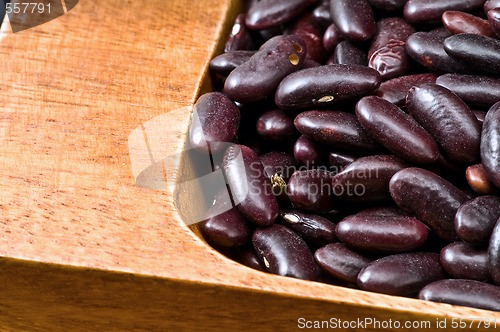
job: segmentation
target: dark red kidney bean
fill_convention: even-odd
[[[276,109],[263,113],[258,119],[256,125],[256,129],[258,134],[265,139],[274,142],[287,142],[294,139],[297,135],[292,119],[280,109]]]
[[[325,28],[329,26],[332,22],[330,12],[330,0],[321,0],[319,5],[314,8],[312,12],[313,18],[316,23],[320,26]]]
[[[224,52],[234,51],[239,50],[252,50],[257,49],[251,35],[247,29],[245,24],[246,14],[239,14],[236,18],[228,38],[225,45]]]
[[[454,218],[458,208],[469,199],[466,194],[449,182],[435,174],[427,170],[412,167],[404,169],[395,174],[390,181],[389,187],[391,195],[398,206],[405,211],[415,216],[420,220],[427,224],[441,239],[448,241],[455,241],[457,238],[454,228]]]
[[[224,86],[224,92],[233,100],[243,103],[251,103],[263,100],[273,95],[282,79],[291,73],[301,68],[307,52],[305,43],[297,36],[289,35],[291,36],[280,36],[274,37],[265,43],[250,59],[233,70],[226,79]]]
[[[495,37],[500,37],[500,7],[491,10],[487,12],[488,24],[489,22],[491,28],[496,36],[492,36]]]
[[[368,66],[376,70],[380,73],[382,81],[406,74],[410,69],[410,59],[406,51],[406,39],[415,32],[414,28],[401,18],[398,17],[382,18],[377,24],[377,33],[374,38],[368,53]]]
[[[253,247],[269,272],[279,275],[308,280],[315,280],[318,276],[318,268],[316,264],[312,253],[305,242],[295,233],[291,230],[279,224],[276,224],[269,227],[256,229],[252,237]]]
[[[412,24],[437,22],[441,20],[442,14],[449,10],[470,12],[481,8],[486,0],[449,0],[445,1],[425,0],[409,0],[404,7],[404,16],[405,20]]]
[[[302,136],[298,138],[293,148],[294,156],[298,163],[305,165],[308,168],[312,166],[324,164],[326,158],[324,148],[321,144],[314,141],[302,135]]]
[[[236,259],[239,263],[251,268],[255,269],[260,271],[267,272],[266,268],[263,262],[261,262],[257,254],[253,248],[254,247],[250,247],[248,248],[244,248],[239,250],[237,254]]]
[[[434,282],[423,288],[418,295],[419,299],[436,302],[465,306],[482,309],[500,311],[500,287],[474,280],[460,279],[447,279]]]
[[[229,75],[234,69],[250,59],[257,51],[229,51],[213,58],[210,62],[209,67],[211,72],[225,76]]]
[[[412,251],[419,248],[426,242],[428,234],[427,227],[416,218],[407,216],[391,216],[393,217],[373,215],[372,216],[362,215],[360,216],[356,214],[342,219],[337,225],[336,232],[338,239],[351,248],[363,251],[372,252],[395,253]]]
[[[225,94],[218,92],[210,92],[201,96],[194,105],[192,120],[189,130],[189,138],[191,146],[196,150],[207,153],[210,152],[214,153],[219,151],[226,146],[228,142],[233,142],[236,138],[240,122],[240,112],[238,107]]]
[[[324,271],[330,275],[347,282],[356,283],[359,272],[373,260],[370,258],[356,252],[339,243],[331,243],[320,248],[314,253],[314,257],[317,263],[322,269]]]
[[[490,108],[487,113],[483,125],[481,135],[481,141],[480,150],[481,160],[485,170],[489,178],[496,187],[500,188],[500,110],[500,100]]]
[[[488,243],[497,219],[500,218],[500,197],[487,195],[477,197],[462,204],[455,215],[455,229],[458,236],[463,240],[470,243],[479,245]]]
[[[432,136],[414,120],[395,105],[377,96],[368,96],[361,99],[356,106],[356,115],[359,121],[365,130],[380,143],[397,156],[411,162],[420,163],[434,163],[439,157],[439,148],[436,142]]]
[[[224,156],[222,168],[231,191],[234,202],[245,217],[250,221],[259,226],[267,226],[273,224],[278,215],[279,208],[276,198],[273,194],[270,181],[265,177],[264,168],[255,152],[246,146],[233,144],[227,149]]]
[[[480,249],[464,242],[456,242],[446,246],[441,250],[440,259],[441,264],[447,273],[451,276],[458,279],[469,279],[487,282],[491,279],[488,267],[488,253],[486,249]]]
[[[465,64],[453,58],[446,53],[443,46],[444,40],[448,37],[428,32],[416,32],[409,37],[406,42],[406,50],[410,57],[418,63],[428,68],[433,71],[441,73],[453,72],[464,73],[470,73],[471,69]]]
[[[333,174],[332,174],[324,169],[317,168],[319,169],[303,170],[299,170],[294,173],[289,180],[287,190],[289,199],[296,208],[302,209],[308,211],[312,211],[316,213],[327,213],[333,209],[333,197],[331,185]]]
[[[348,41],[341,41],[336,47],[332,55],[329,60],[329,64],[354,65],[367,66],[368,62],[367,53],[361,48]]]
[[[368,0],[369,3],[375,8],[382,11],[391,13],[395,12],[400,11],[404,8],[405,5],[408,0]]]
[[[384,155],[374,155],[376,156],[361,157],[347,166],[344,170],[333,177],[332,185],[333,193],[337,196],[344,200],[354,202],[373,202],[390,200],[389,186],[389,182],[393,175],[408,165],[400,159],[394,156]]]
[[[337,170],[335,173],[339,172],[344,168],[359,158],[359,157],[349,153],[338,151],[331,151],[328,156],[329,162],[331,166]]]
[[[365,209],[355,214],[360,217],[362,216],[373,217],[371,216],[384,217],[389,217],[408,216],[408,214],[400,209],[396,207],[388,206],[378,207]]]
[[[490,37],[494,37],[494,33],[488,21],[481,18],[468,13],[457,11],[446,11],[442,16],[442,20],[445,27],[453,34],[467,33],[476,34],[482,35]]]
[[[496,74],[500,74],[500,40],[475,34],[458,34],[446,38],[444,42],[444,51],[452,57],[459,60],[472,67],[480,69],[484,71]]]
[[[358,151],[372,151],[379,148],[378,144],[362,129],[354,114],[338,111],[308,111],[300,113],[294,120],[295,126],[300,133],[316,141],[334,147]]]
[[[287,110],[291,110],[316,107],[320,106],[323,107],[350,100],[369,94],[376,90],[380,84],[380,76],[378,72],[372,69],[361,66],[351,65],[328,65],[314,68],[303,69],[284,78],[277,89],[275,97],[275,102],[278,107]]]
[[[436,83],[437,75],[430,73],[425,73],[423,74],[416,74],[404,76],[397,77],[386,81],[381,83],[380,87],[376,90],[375,95],[376,95],[400,107],[404,106],[406,102],[406,96],[410,88],[416,85],[424,83]]]
[[[286,183],[295,171],[297,167],[297,164],[294,158],[290,153],[284,152],[270,152],[260,156],[260,160],[263,164],[265,176],[270,179],[274,176],[279,175]]]
[[[496,223],[491,235],[488,248],[489,270],[492,278],[495,283],[500,285],[500,217]]]
[[[333,22],[344,36],[346,38],[353,41],[358,42],[366,41],[372,38],[376,32],[376,24],[371,7],[367,0],[352,0],[348,1],[340,0],[330,0],[330,12]]]
[[[361,289],[371,291],[393,295],[412,295],[417,293],[426,285],[432,282],[442,279],[446,277],[445,273],[440,264],[439,259],[439,254],[424,252],[397,254],[381,258],[369,264],[361,270],[358,276],[358,285]]]
[[[335,25],[336,24],[330,24],[325,31],[323,37],[322,42],[324,47],[326,51],[330,53],[334,51],[337,45],[344,39],[340,32]]]
[[[293,19],[303,13],[306,8],[316,3],[318,0],[261,0],[255,4],[247,11],[246,24],[248,28],[256,30],[261,30],[279,26]]]
[[[487,14],[488,11],[496,8],[500,8],[500,0],[489,0],[485,2],[483,6],[484,12],[484,14]]]
[[[299,36],[305,43],[307,47],[307,53],[306,57],[311,59],[320,63],[324,62],[326,56],[326,52],[323,46],[322,37],[323,39],[323,30],[317,25],[315,23],[311,13],[309,13],[302,16],[290,27],[289,32],[291,34]]]
[[[479,156],[479,147],[481,136],[481,127],[479,122],[470,109],[459,97],[449,90],[444,87],[434,84],[421,84],[410,89],[407,98],[407,107],[413,118],[433,136],[449,160],[458,163],[471,163],[477,160]]]
[[[497,193],[498,190],[488,177],[484,168],[485,167],[481,164],[470,165],[466,170],[466,178],[469,185],[475,192],[485,195]]]
[[[315,214],[304,213],[298,210],[284,210],[280,212],[279,219],[282,224],[297,233],[309,246],[317,248],[336,241],[335,229],[336,225],[328,219]]]
[[[486,76],[454,74],[445,74],[438,77],[436,81],[436,84],[443,86],[456,94],[464,101],[471,104],[490,107],[495,103],[500,100],[500,79]]]

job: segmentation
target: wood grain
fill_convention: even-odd
[[[101,330],[174,331],[269,330],[290,330],[296,328],[298,319],[365,318],[412,320],[442,317],[485,317],[500,319],[498,313],[393,297],[271,275],[251,270],[227,259],[211,249],[184,224],[175,205],[195,203],[177,195],[171,185],[164,192],[136,186],[133,162],[148,164],[148,155],[131,160],[142,152],[139,146],[129,146],[129,136],[139,128],[150,134],[168,132],[163,144],[151,145],[156,156],[180,153],[184,144],[190,109],[197,95],[211,85],[205,69],[211,56],[219,50],[228,25],[241,3],[229,0],[185,1],[178,0],[124,1],[111,0],[100,3],[82,0],[75,8],[63,17],[29,30],[14,34],[4,27],[0,37],[0,50],[4,67],[1,74],[0,97],[0,256],[0,281],[3,287],[0,297],[0,329],[8,331]],[[190,174],[189,161],[181,154],[179,159],[169,160],[179,171],[167,175],[170,182]],[[179,109],[168,128],[148,126],[165,113]]]

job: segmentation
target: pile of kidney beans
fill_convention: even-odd
[[[203,94],[196,103],[189,138],[190,145],[201,154],[209,154],[214,167],[222,169],[227,185],[216,196],[200,228],[207,242],[226,255],[248,266],[280,275],[341,285],[370,291],[500,311],[500,0],[263,0],[246,2],[246,10],[236,18],[223,53],[210,61],[210,69],[216,91]]]

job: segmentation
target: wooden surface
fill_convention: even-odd
[[[269,275],[240,266],[208,248],[183,222],[174,204],[191,204],[185,198],[177,201],[172,186],[160,191],[136,186],[137,169],[183,149],[190,108],[200,90],[207,87],[206,64],[220,46],[218,41],[227,29],[226,18],[235,14],[239,2],[228,0],[184,1],[180,0],[123,1],[113,0],[98,2],[82,0],[69,14],[41,26],[14,34],[4,27],[0,39],[3,66],[0,89],[0,243],[0,330],[12,331],[103,330],[111,331],[138,330],[206,331],[235,330],[289,330],[297,327],[297,319],[362,318],[435,321],[436,317],[450,317],[446,331],[451,331],[451,317],[500,319],[498,313],[386,296]],[[139,139],[134,146],[129,140],[138,129],[146,134],[169,133],[161,141],[151,140],[146,156]],[[169,111],[176,112],[170,129],[154,125]],[[189,173],[188,160],[170,159],[169,170],[177,164],[184,175]],[[172,182],[178,174],[169,171],[165,178]]]

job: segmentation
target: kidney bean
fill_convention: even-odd
[[[295,233],[291,230],[279,224],[276,224],[269,227],[256,229],[253,235],[252,240],[255,250],[268,271],[274,274],[308,280],[315,280],[318,276],[318,269],[312,253],[305,242]]]
[[[404,169],[396,173],[391,179],[389,185],[390,192],[396,204],[402,209],[415,216],[426,224],[441,238],[448,241],[455,241],[457,238],[454,228],[454,218],[458,208],[469,198],[463,192],[452,184],[435,174],[427,170],[412,167]]]
[[[357,277],[360,271],[372,261],[372,259],[356,252],[339,243],[331,243],[320,248],[314,253],[314,257],[318,265],[326,272],[330,275],[347,282],[356,284],[357,280]]]
[[[316,0],[261,0],[253,5],[247,12],[246,25],[251,29],[258,30],[267,29],[278,26],[291,20],[298,16],[308,7],[316,3]]]
[[[235,68],[247,61],[257,52],[255,51],[229,51],[218,56],[214,58],[210,61],[209,67],[211,72],[225,76],[229,75]]]
[[[265,139],[274,142],[286,142],[294,139],[297,135],[292,119],[281,110],[277,109],[266,112],[259,117],[256,124],[256,129],[258,134]]]
[[[473,34],[477,34],[486,36],[490,37],[494,37],[494,33],[488,21],[481,18],[468,13],[457,11],[446,11],[442,16],[442,20],[445,27],[453,34],[468,33]]]
[[[438,77],[436,81],[436,84],[440,85],[450,90],[459,96],[463,100],[474,105],[478,105],[490,107],[498,101],[500,101],[500,79],[491,77],[474,75],[450,74],[445,74]]]
[[[495,227],[493,229],[490,239],[489,243],[488,250],[489,270],[492,278],[495,283],[500,285],[500,217],[496,223]]]
[[[278,215],[278,204],[275,197],[272,192],[270,181],[265,177],[264,168],[257,155],[249,148],[245,146],[236,144],[230,146],[226,151],[224,156],[222,168],[231,191],[235,203],[242,214],[250,221],[260,226],[265,226],[273,224]]]
[[[270,152],[260,156],[260,160],[263,164],[265,176],[270,179],[274,176],[279,175],[286,183],[296,169],[297,164],[294,158],[290,153],[284,152]]]
[[[356,214],[342,219],[337,225],[336,232],[338,239],[351,248],[363,251],[372,252],[394,253],[411,251],[419,248],[425,243],[428,235],[428,231],[426,226],[416,218],[407,216],[398,216],[360,215]]]
[[[330,12],[330,0],[321,0],[319,5],[314,8],[312,12],[313,17],[315,22],[320,26],[325,28],[329,26],[332,22]]]
[[[397,156],[409,161],[417,163],[433,163],[439,158],[439,148],[435,140],[430,134],[408,115],[396,106],[388,101],[376,96],[369,96],[361,98],[356,107],[356,115],[363,128],[376,139],[380,143]]]
[[[324,62],[326,56],[326,52],[323,46],[323,30],[319,26],[315,24],[312,14],[309,13],[304,15],[296,21],[294,23],[290,28],[289,33],[295,35],[299,36],[306,43],[307,53],[306,57],[311,59],[320,63]]]
[[[302,136],[298,138],[294,146],[293,153],[294,151],[294,156],[298,163],[305,165],[309,168],[309,167],[323,164],[326,158],[324,150],[324,147],[320,144],[302,135]]]
[[[444,49],[450,56],[463,62],[464,63],[487,72],[500,74],[500,40],[475,34],[458,34],[446,38],[444,42]]]
[[[245,22],[246,18],[246,14],[239,14],[236,18],[234,23],[230,34],[227,40],[225,45],[224,52],[234,51],[239,50],[252,50],[256,49],[256,47],[252,37],[246,27]]]
[[[469,166],[466,170],[466,178],[469,185],[475,192],[485,195],[497,193],[498,189],[494,185],[489,179],[484,168],[482,164],[477,164]]]
[[[336,173],[345,167],[353,162],[358,159],[358,157],[348,153],[339,151],[331,151],[328,156],[329,161],[330,165],[338,170]]]
[[[360,217],[364,216],[369,217],[375,216],[378,217],[391,217],[408,216],[408,214],[402,210],[396,207],[388,206],[384,206],[382,207],[370,208],[362,210],[359,212],[355,214]]]
[[[408,0],[368,0],[368,1],[372,6],[373,7],[379,10],[390,13],[400,11],[403,9],[405,5]]]
[[[464,203],[458,210],[455,217],[455,229],[458,236],[463,240],[473,244],[487,244],[489,240],[497,219],[500,218],[500,197],[486,195],[477,197]]]
[[[284,78],[276,91],[275,100],[276,105],[282,109],[289,110],[308,108],[319,106],[326,107],[341,102],[347,101],[370,93],[376,90],[380,84],[380,77],[377,71],[366,67],[351,65],[330,65],[313,68],[303,69]]]
[[[500,7],[490,10],[487,14],[488,22],[490,26],[494,33],[495,34],[490,37],[500,37]]]
[[[484,111],[477,110],[473,110],[473,112],[475,116],[481,125],[481,128],[484,121],[486,114],[486,112]]]
[[[487,14],[488,11],[496,8],[500,8],[500,0],[489,0],[485,2],[483,6],[484,12],[484,14]]]
[[[332,186],[334,194],[344,200],[355,202],[372,202],[389,200],[391,196],[389,192],[389,181],[393,175],[407,166],[405,162],[395,156],[375,155],[376,156],[361,157],[347,166],[344,170],[333,177]]]
[[[366,66],[368,65],[367,53],[361,48],[348,41],[341,41],[335,48],[333,54],[329,59],[327,64],[355,65]]]
[[[333,22],[341,33],[348,39],[357,42],[365,41],[370,39],[376,34],[376,24],[371,7],[367,0],[352,0],[348,1],[338,0],[330,0],[330,12]]]
[[[426,73],[422,74],[416,74],[404,76],[399,77],[391,79],[381,83],[380,87],[375,91],[375,95],[380,97],[400,107],[405,106],[406,100],[406,96],[411,87],[424,83],[435,83],[438,76],[434,74],[430,73]]]
[[[463,11],[470,12],[481,8],[485,1],[483,0],[449,0],[445,1],[425,0],[409,0],[404,7],[404,17],[408,22],[412,24],[436,22],[440,21],[444,12],[452,10],[457,11]]]
[[[397,254],[381,258],[369,264],[361,270],[358,276],[358,285],[361,289],[365,290],[394,295],[410,295],[415,294],[426,285],[434,281],[442,279],[446,277],[445,273],[440,264],[439,259],[439,254],[424,252]]]
[[[236,139],[236,135],[240,124],[240,115],[239,108],[225,95],[219,92],[210,92],[200,97],[194,105],[192,121],[189,130],[189,138],[191,146],[197,150],[206,153],[210,152],[214,153],[219,151],[226,146],[227,142],[232,142]]]
[[[224,86],[224,92],[233,100],[243,103],[250,103],[263,100],[273,95],[282,79],[291,73],[301,68],[307,52],[305,43],[298,37],[292,35],[290,36],[280,36],[274,37],[265,43],[250,59],[233,70],[226,79]]]
[[[333,209],[333,197],[332,193],[331,182],[333,176],[334,175],[324,169],[318,168],[319,169],[303,170],[299,170],[293,173],[289,181],[287,190],[289,198],[293,205],[297,208],[318,213],[327,213]]]
[[[435,72],[444,73],[449,72],[470,73],[471,69],[465,64],[449,56],[444,49],[443,43],[447,37],[439,34],[427,32],[417,32],[408,37],[406,44],[406,49],[408,54],[413,60]]]
[[[237,254],[236,259],[239,263],[249,267],[263,272],[267,272],[266,268],[263,262],[260,261],[260,259],[255,251],[252,246],[248,248],[244,248],[239,250]]]
[[[480,150],[481,160],[485,170],[489,178],[496,187],[500,188],[500,110],[500,102],[498,102],[492,106],[487,113],[483,125],[481,135],[481,141]]]
[[[326,51],[330,53],[334,51],[337,45],[342,41],[343,41],[343,37],[340,32],[335,25],[336,24],[330,24],[325,31],[323,37],[322,42],[324,47]]]
[[[295,118],[294,123],[299,132],[308,137],[318,142],[334,147],[359,151],[372,151],[378,149],[378,144],[370,137],[364,131],[354,115],[349,113],[338,111],[307,111],[301,113]]]
[[[500,311],[500,301],[497,300],[500,298],[500,287],[474,280],[458,279],[446,279],[431,283],[422,289],[418,295],[419,299],[430,301],[471,307],[489,310]]]
[[[411,34],[415,33],[415,29],[401,18],[395,17],[381,19],[377,24],[377,32],[368,53],[368,66],[376,70],[380,73],[382,81],[406,74],[410,68],[410,59],[406,51],[406,40]]]
[[[488,268],[488,253],[486,249],[480,249],[464,242],[456,242],[448,245],[441,250],[440,257],[440,262],[447,273],[451,276],[458,279],[468,279],[482,281],[486,282],[490,280],[490,274]]]
[[[299,235],[309,246],[317,248],[336,241],[335,229],[336,225],[328,219],[315,214],[304,213],[297,210],[284,210],[279,214],[279,219],[283,225],[289,228]]]
[[[450,161],[461,163],[471,163],[478,159],[479,154],[479,150],[481,127],[473,113],[469,108],[459,97],[449,90],[441,86],[433,84],[421,84],[410,89],[407,98],[407,107],[412,117],[433,136]]]

